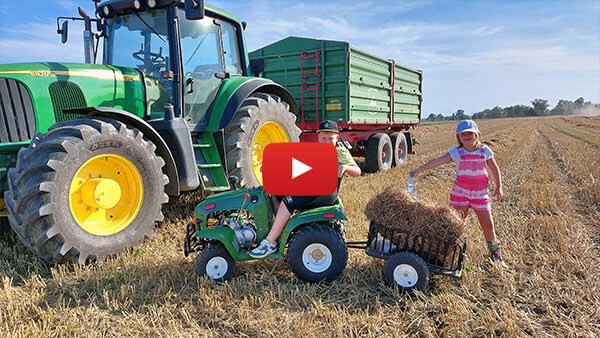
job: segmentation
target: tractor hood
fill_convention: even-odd
[[[63,109],[97,106],[105,106],[119,108],[127,111],[140,117],[144,116],[146,107],[144,97],[144,90],[142,82],[142,74],[137,70],[132,68],[90,64],[47,62],[49,63],[31,63],[9,64],[0,65],[0,88],[3,104],[11,103],[15,114],[23,113],[26,119],[30,116],[35,116],[35,132],[46,132],[49,127],[56,122],[74,118],[63,113]]]
[[[197,205],[195,212],[195,217],[200,217],[206,222],[207,216],[212,213],[227,210],[231,210],[240,209],[244,204],[244,209],[249,211],[257,217],[267,217],[270,211],[270,201],[268,196],[264,191],[263,187],[261,186],[254,188],[236,190],[209,196],[204,201]]]

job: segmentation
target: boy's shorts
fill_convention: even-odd
[[[491,206],[489,194],[489,190],[486,188],[482,190],[471,190],[460,187],[454,184],[452,191],[450,195],[450,206],[467,206],[471,207],[475,211],[487,211],[491,210]]]

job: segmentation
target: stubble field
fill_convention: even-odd
[[[387,286],[383,276],[383,261],[369,257],[359,250],[350,250],[347,269],[338,280],[329,284],[307,284],[297,280],[289,270],[285,261],[262,261],[237,264],[234,279],[222,285],[194,276],[194,257],[185,258],[181,249],[185,225],[195,205],[204,197],[199,193],[185,195],[164,207],[165,221],[157,228],[154,239],[148,240],[138,249],[109,260],[102,265],[51,265],[36,258],[11,234],[0,238],[0,331],[10,336],[298,336],[536,336],[600,336],[600,116],[486,120],[479,123],[483,141],[492,148],[504,179],[504,199],[492,206],[498,234],[505,245],[503,253],[511,271],[490,263],[482,233],[473,214],[468,219],[469,249],[462,279],[434,276],[425,292],[408,297]],[[381,173],[345,178],[339,191],[349,220],[346,225],[348,241],[365,240],[368,223],[362,211],[370,198],[391,184],[405,185],[409,170],[435,156],[439,156],[455,145],[454,123],[419,126],[414,132],[418,140],[417,155],[410,156],[406,166]],[[419,195],[440,204],[447,204],[454,171],[454,165],[446,165],[419,175],[418,182]]]

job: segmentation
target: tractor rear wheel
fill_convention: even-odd
[[[378,133],[370,136],[367,141],[365,159],[366,171],[372,173],[379,171],[384,171],[390,169],[392,165],[393,146],[389,136],[384,133]]]
[[[305,281],[314,283],[324,281],[331,282],[335,280],[341,275],[347,264],[348,252],[346,245],[340,234],[328,226],[315,224],[306,226],[302,228],[292,236],[288,246],[287,256],[287,260],[291,270],[298,278]]]
[[[225,129],[225,144],[228,175],[236,175],[242,187],[255,187],[262,184],[262,157],[265,147],[270,143],[293,142],[299,142],[300,129],[295,125],[296,117],[289,109],[289,105],[276,95],[260,93],[254,93],[245,100],[231,122]]]
[[[29,146],[18,153],[16,168],[10,169],[8,177],[9,191],[5,192],[5,201],[10,212],[9,219],[12,227],[26,246],[43,259],[56,262],[75,261],[82,264],[88,261],[102,261],[108,256],[120,253],[141,243],[145,237],[152,237],[155,222],[162,221],[161,205],[169,200],[163,189],[168,182],[168,177],[161,171],[165,161],[155,153],[155,145],[143,137],[140,131],[115,120],[96,118],[81,118],[54,124],[46,134],[38,134]]]

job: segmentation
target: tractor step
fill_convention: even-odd
[[[226,176],[226,171],[221,159],[213,134],[209,133],[203,133],[194,138],[194,143],[193,145],[196,157],[198,172],[202,186],[205,191],[219,192],[229,190],[230,186]]]

